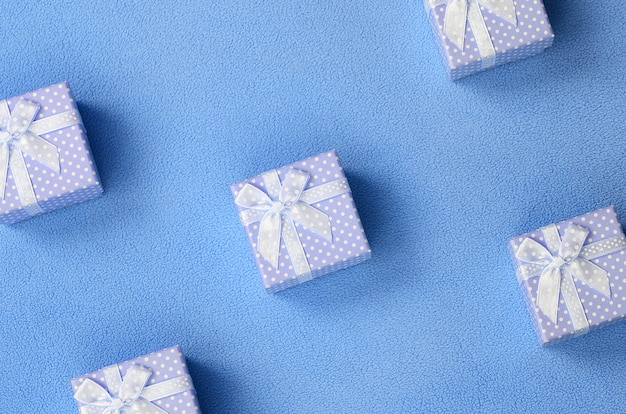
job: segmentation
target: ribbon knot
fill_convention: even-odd
[[[469,23],[480,53],[483,69],[491,67],[495,65],[495,60],[496,50],[485,22],[483,14],[481,10],[481,5],[496,15],[517,26],[516,8],[514,0],[425,0],[426,7],[431,9],[442,5],[446,6],[443,31],[447,38],[462,51],[464,50],[466,35],[466,25]]]
[[[126,401],[122,401],[119,397],[117,398],[115,398],[110,405],[109,408],[119,411],[119,409],[120,409],[125,406],[131,406],[129,405],[133,402],[130,400]]]
[[[295,223],[330,241],[334,240],[329,216],[311,205],[350,191],[345,178],[330,182],[305,190],[310,178],[309,173],[293,168],[286,173],[282,184],[276,170],[263,174],[263,182],[267,193],[247,182],[235,197],[235,203],[245,209],[241,213],[242,222],[246,225],[259,221],[259,229],[257,241],[257,252],[276,269],[279,265],[281,239],[284,241],[297,277],[302,281],[308,280],[311,270],[296,228]]]
[[[527,263],[518,267],[518,277],[520,281],[539,276],[536,302],[538,307],[552,322],[557,323],[560,296],[561,294],[570,313],[576,331],[580,333],[589,329],[589,324],[575,285],[574,278],[607,297],[611,296],[609,276],[608,272],[590,261],[591,260],[626,248],[626,240],[623,235],[584,245],[590,230],[586,228],[575,224],[569,224],[561,238],[556,225],[546,226],[542,231],[547,248],[530,238],[525,238],[515,253],[515,257],[522,262]]]
[[[16,138],[15,136],[7,131],[3,130],[0,130],[0,144],[4,144],[8,143],[12,140]]]
[[[84,405],[80,407],[81,414],[118,414],[148,412],[156,414],[168,414],[168,412],[152,402],[186,391],[193,390],[191,379],[188,374],[156,384],[147,386],[148,380],[152,374],[151,369],[137,365],[130,365],[123,380],[117,365],[103,369],[106,382],[106,389],[90,379],[86,379],[79,387],[73,397]]]
[[[0,101],[0,195],[4,200],[9,168],[11,169],[13,177],[20,200],[25,211],[32,216],[44,212],[37,200],[24,157],[26,155],[55,172],[60,174],[60,161],[57,146],[39,136],[80,123],[80,118],[77,111],[73,110],[57,114],[37,120],[35,118],[40,108],[39,104],[24,99],[20,99],[14,109],[10,111],[7,101]]]
[[[558,256],[554,258],[553,259],[552,265],[556,267],[560,268],[566,263],[566,259],[563,258],[559,256]]]
[[[282,214],[282,213],[287,211],[291,207],[291,203],[287,203],[283,204],[282,202],[278,200],[279,201],[274,201],[270,210],[268,210],[268,213],[275,214]]]

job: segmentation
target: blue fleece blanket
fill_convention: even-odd
[[[614,325],[547,349],[539,349],[505,246],[509,237],[610,204],[626,217],[626,121],[626,21],[621,0],[600,2],[545,0],[556,36],[553,48],[541,55],[452,83],[447,80],[420,0],[330,0],[126,1],[2,2],[0,97],[9,97],[67,79],[74,91],[105,187],[105,197],[0,229],[0,413],[77,413],[69,378],[178,343],[187,355],[203,413],[581,412],[613,413],[626,410],[626,324]],[[372,261],[270,296],[264,291],[228,187],[232,183],[332,148],[341,156],[373,253]]]

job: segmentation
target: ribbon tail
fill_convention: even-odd
[[[29,155],[32,159],[37,161],[51,169],[57,173],[60,173],[60,158],[58,152],[58,148],[53,144],[36,135],[29,131],[26,131],[21,137],[18,146],[24,154]]]
[[[7,182],[9,165],[9,156],[10,152],[8,144],[2,144],[0,147],[0,197],[5,200],[5,194]]]
[[[609,275],[605,270],[591,262],[579,258],[569,263],[567,269],[571,274],[574,277],[601,293],[607,297],[611,297]]]
[[[24,210],[31,216],[43,213],[44,211],[38,202],[36,196],[22,152],[13,146],[10,150],[9,160],[10,166],[19,197]]]
[[[443,30],[446,37],[460,49],[463,50],[465,38],[465,31],[467,23],[468,13],[468,0],[450,0],[447,5],[444,21],[444,26]]]
[[[583,307],[575,285],[571,275],[566,273],[562,278],[561,285],[561,293],[563,297],[571,318],[573,326],[577,335],[581,335],[585,333],[589,330],[589,325],[584,308]]]
[[[268,212],[261,221],[259,225],[258,239],[257,244],[257,249],[260,255],[276,269],[278,269],[279,261],[281,234],[281,218],[280,214]]]
[[[298,202],[291,211],[290,216],[294,221],[311,231],[330,241],[333,240],[331,223],[330,221],[330,217],[324,213],[303,202]]]
[[[481,66],[483,70],[495,66],[496,62],[496,51],[491,39],[490,34],[486,25],[479,5],[476,0],[470,0],[468,8],[468,14],[467,18],[469,22],[477,44],[481,58]]]
[[[283,220],[283,224],[282,235],[297,277],[301,283],[312,279],[311,270],[305,252],[298,235],[294,222],[291,218],[285,217]]]
[[[6,126],[9,122],[10,116],[10,111],[8,106],[8,102],[6,100],[2,100],[1,102],[0,100],[0,125]]]
[[[556,323],[558,314],[561,279],[561,269],[555,266],[547,266],[540,277],[537,290],[537,305],[542,312],[553,322]]]
[[[516,7],[514,1],[515,0],[480,0],[478,1],[493,13],[509,22],[514,25],[517,25]]]

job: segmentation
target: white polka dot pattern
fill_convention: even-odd
[[[163,383],[179,377],[181,382],[175,386],[185,386],[189,385],[191,390],[178,393],[152,402],[156,406],[168,413],[187,414],[200,414],[196,393],[190,379],[184,357],[179,346],[175,346],[118,364],[120,375],[124,378],[131,367],[139,365],[150,369],[152,373],[149,377],[145,390],[149,390],[150,386]],[[88,379],[106,389],[107,383],[104,369],[72,379],[71,381],[74,392]],[[146,404],[144,409],[131,411],[139,413],[151,413],[149,406]],[[140,387],[144,384],[129,384],[129,386]],[[85,405],[78,403],[82,413]]]
[[[320,202],[313,203],[309,212],[299,209],[295,213],[296,219],[300,214],[309,215],[314,219],[315,209],[330,217],[330,236],[324,237],[325,226],[316,226],[317,233],[295,221],[295,231],[305,253],[306,259],[311,270],[310,279],[363,262],[371,257],[371,251],[365,235],[336,151],[331,151],[281,168],[277,170],[281,181],[285,181],[286,175],[294,169],[307,172],[310,176],[302,196],[303,201],[313,200],[317,198],[314,190],[309,190],[327,183],[336,182],[337,189],[345,189],[347,192]],[[259,229],[259,222],[244,223],[245,228],[267,291],[273,293],[298,284],[307,279],[299,280],[296,271],[299,264],[294,265],[283,240],[281,240],[278,267],[274,267],[258,253],[257,244]],[[231,186],[235,199],[247,183],[275,195],[277,189],[265,189],[264,174]],[[291,238],[292,229],[285,227],[283,231],[289,232]],[[245,207],[237,206],[240,212],[245,211]],[[307,217],[300,217],[301,221]],[[250,216],[247,212],[244,216]]]
[[[591,330],[622,319],[626,316],[626,248],[613,253],[589,261],[608,273],[610,289],[593,288],[579,278],[574,278],[575,290],[579,296]],[[520,282],[521,289],[532,319],[537,334],[542,345],[553,343],[576,335],[571,315],[566,308],[563,293],[559,298],[559,308],[555,323],[537,307],[538,276]],[[570,225],[577,225],[591,230],[581,251],[581,256],[592,256],[593,252],[585,247],[593,243],[607,241],[599,245],[607,248],[624,245],[615,242],[615,238],[624,234],[613,207],[608,207],[556,224],[562,238],[565,231]],[[538,230],[511,239],[509,246],[516,267],[524,266],[526,262],[515,259],[515,253],[528,237],[546,248],[555,241],[546,240],[542,231]],[[591,264],[581,271],[594,281],[593,268]],[[572,289],[568,285],[561,288]]]
[[[79,124],[41,135],[43,139],[55,145],[59,150],[60,174],[41,162],[25,155],[26,164],[38,203],[45,212],[92,199],[101,195],[103,190],[89,146],[83,124]],[[41,120],[51,117],[66,116],[61,114],[68,112],[67,117],[79,117],[76,105],[67,81],[10,99],[7,103],[12,111],[21,99],[38,103],[40,108],[36,116],[36,122],[43,128],[45,123]],[[4,199],[0,199],[0,224],[11,224],[31,217],[24,209],[20,201],[12,173],[9,171]]]
[[[552,45],[554,35],[542,1],[538,0],[515,0],[517,25],[513,24],[505,19],[496,15],[486,7],[480,7],[486,25],[496,52],[495,66],[532,56],[541,52]],[[480,55],[478,46],[470,25],[466,25],[466,33],[463,51],[443,33],[446,5],[434,7],[429,13],[429,18],[450,78],[456,80],[483,70],[482,60]]]

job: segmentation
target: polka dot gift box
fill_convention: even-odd
[[[159,414],[191,414],[200,412],[195,390],[187,369],[184,357],[179,346],[169,348],[118,364],[72,379],[75,400],[78,402],[80,414],[132,413]]]
[[[6,100],[0,101],[0,224],[11,224],[39,214],[97,197],[102,194],[102,188],[90,150],[85,131],[68,83],[64,82]]]
[[[492,67],[538,54],[551,45],[554,37],[542,0],[424,0],[434,32],[450,78],[455,80]]]
[[[257,262],[266,290],[273,293],[340,269],[360,263],[370,258],[371,251],[363,229],[345,175],[335,150],[271,171],[231,186],[231,188]]]
[[[602,209],[556,224],[552,224],[530,233],[511,239],[509,245],[516,267],[516,272],[519,283],[541,344],[544,345],[585,333],[592,329],[623,319],[626,314],[626,239],[613,207]]]

